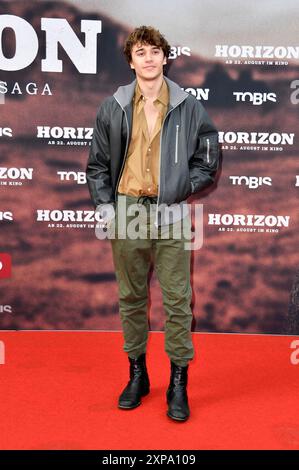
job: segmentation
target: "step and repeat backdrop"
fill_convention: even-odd
[[[145,24],[159,28],[172,46],[165,74],[203,103],[218,128],[222,151],[222,163],[216,183],[209,191],[193,196],[188,203],[203,205],[203,246],[192,252],[193,331],[282,334],[299,332],[299,293],[299,254],[298,250],[299,214],[298,202],[299,188],[298,136],[299,82],[298,4],[294,0],[277,1],[252,2],[248,5],[231,0],[189,1],[184,0],[146,1],[79,1],[0,1],[0,329],[82,329],[119,330],[118,293],[109,240],[98,240],[95,235],[96,218],[86,185],[85,170],[97,109],[104,98],[135,78],[121,53],[124,40],[134,27]],[[152,330],[163,330],[165,321],[161,291],[153,269],[150,278],[149,321]]]

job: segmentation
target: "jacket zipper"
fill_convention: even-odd
[[[210,154],[209,156],[210,150],[210,142],[208,138],[206,139],[207,141],[207,163],[210,163]]]
[[[179,125],[176,125],[176,135],[175,150],[175,163],[179,162],[178,161],[178,139]]]
[[[115,191],[115,203],[117,200],[117,191],[119,183],[121,177],[125,162],[127,153],[129,137],[129,128],[128,121],[126,113],[124,109],[119,102],[114,96],[115,99],[123,111],[124,112],[127,128],[127,135],[126,146],[124,154],[124,157],[121,169],[116,186]]]
[[[157,200],[156,217],[154,225],[157,227],[158,227],[158,210],[159,206],[160,188],[161,168],[161,147],[163,130],[165,121],[167,117],[170,113],[172,111],[182,103],[186,98],[186,97],[180,101],[176,106],[172,108],[167,112],[165,116],[161,127],[160,136],[159,163],[159,180],[158,195]]]

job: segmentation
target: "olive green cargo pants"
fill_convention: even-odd
[[[163,294],[163,305],[166,313],[165,332],[165,350],[170,360],[180,366],[186,366],[194,355],[191,333],[192,312],[190,306],[192,295],[192,290],[190,282],[190,267],[191,251],[184,248],[185,234],[191,231],[191,219],[189,214],[180,221],[163,227],[154,228],[155,210],[148,200],[144,201],[142,210],[137,228],[140,238],[131,239],[126,231],[129,225],[138,214],[128,215],[127,210],[122,224],[118,224],[119,198],[125,198],[126,207],[137,203],[138,197],[118,194],[115,211],[116,217],[112,225],[115,235],[111,240],[113,259],[119,292],[119,306],[124,338],[124,351],[132,358],[136,358],[141,354],[146,352],[149,328],[147,312],[148,296],[148,273],[152,262]],[[125,228],[125,238],[121,238],[120,234]],[[153,229],[155,229],[156,236],[152,239]]]

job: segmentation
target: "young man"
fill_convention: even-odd
[[[120,396],[118,406],[123,409],[132,409],[140,405],[142,396],[149,394],[150,384],[146,364],[146,349],[148,334],[147,304],[148,298],[147,277],[152,260],[161,286],[166,315],[165,332],[165,348],[170,360],[171,369],[170,380],[166,395],[168,407],[167,415],[174,420],[185,421],[190,415],[187,392],[187,374],[189,362],[194,355],[191,333],[192,312],[190,307],[192,292],[190,281],[190,250],[185,249],[185,242],[191,232],[191,220],[186,198],[213,183],[218,166],[218,133],[200,102],[196,98],[181,90],[180,86],[163,75],[163,67],[166,63],[171,48],[162,34],[152,27],[140,26],[130,34],[124,45],[124,55],[137,77],[128,85],[119,87],[115,94],[105,99],[98,111],[86,173],[90,193],[95,206],[102,216],[109,231],[117,225],[115,238],[111,239],[113,258],[119,290],[119,306],[124,336],[124,350],[128,355],[130,366],[130,380]],[[143,236],[136,239],[125,231],[132,222],[132,208],[140,208],[139,228]],[[117,223],[120,215],[124,216],[122,228]],[[169,209],[173,217],[170,221]],[[128,208],[125,215],[123,207]]]

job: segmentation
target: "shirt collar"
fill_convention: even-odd
[[[164,78],[163,79],[162,86],[161,86],[159,94],[156,100],[160,101],[163,105],[168,106],[169,96],[168,86]],[[137,104],[143,97],[140,87],[137,80],[135,90],[135,92],[134,99]]]

